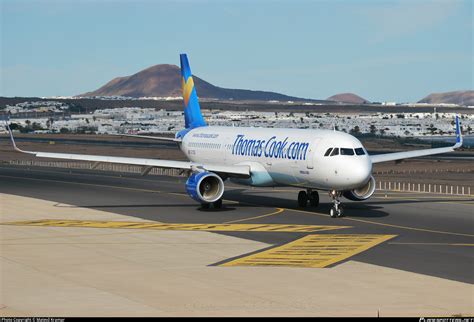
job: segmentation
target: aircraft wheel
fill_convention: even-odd
[[[220,199],[218,200],[213,203],[213,207],[216,209],[221,209],[222,207],[222,199]]]
[[[204,209],[209,209],[210,208],[210,204],[208,203],[201,203],[201,208]]]
[[[338,212],[335,207],[331,207],[330,212],[330,217],[332,218],[336,218],[338,216]]]
[[[310,206],[313,207],[318,207],[319,203],[319,193],[316,191],[312,191],[310,195]]]
[[[300,191],[298,194],[298,206],[301,207],[306,207],[307,205],[308,200],[308,196],[306,192],[307,191]]]
[[[342,207],[338,207],[337,213],[337,217],[342,217],[344,216],[344,212]]]

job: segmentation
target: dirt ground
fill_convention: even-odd
[[[400,163],[390,162],[379,164],[375,164],[373,168],[374,177],[378,180],[382,181],[399,182],[427,184],[433,184],[469,186],[474,187],[474,162],[467,160],[406,160]]]

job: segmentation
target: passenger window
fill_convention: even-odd
[[[331,154],[332,148],[329,148],[325,153],[324,156],[329,156],[330,152]]]
[[[350,148],[341,148],[341,155],[354,155],[354,150]]]
[[[334,148],[330,156],[340,155],[339,154],[339,148]]]
[[[364,149],[362,148],[356,148],[355,151],[356,154],[359,155],[365,155]]]

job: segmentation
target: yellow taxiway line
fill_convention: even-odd
[[[346,217],[342,217],[338,220],[346,220],[360,222],[369,224],[382,226],[401,229],[433,233],[450,235],[470,237],[474,237],[474,234],[467,234],[451,232],[434,230],[420,228],[405,226],[391,224],[378,222],[374,221],[359,219]],[[302,210],[294,209],[284,208],[285,210],[290,211],[308,214],[308,215],[312,215],[327,216],[326,214]]]
[[[470,243],[436,243],[410,242],[391,242],[388,244],[399,245],[413,245],[432,246],[462,246],[473,247],[474,245],[474,244]]]
[[[279,214],[285,211],[285,209],[281,208],[277,208],[277,210],[271,213],[257,216],[245,218],[237,220],[229,221],[223,223],[226,224],[241,222],[262,218],[271,216]]]
[[[310,233],[331,230],[346,228],[351,228],[346,226],[301,225],[281,224],[228,224],[174,223],[142,222],[114,221],[71,220],[45,219],[43,220],[36,220],[9,222],[1,223],[1,225],[30,226],[36,226],[73,227],[102,228],[131,229],[173,230],[202,231],[231,231],[235,232],[242,231],[265,232],[299,232]]]

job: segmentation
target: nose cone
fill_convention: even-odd
[[[335,177],[336,181],[336,186],[341,190],[348,190],[358,188],[366,184],[369,179],[371,175],[372,169],[372,164],[368,156],[363,156],[355,158],[348,160],[346,160],[345,164],[341,164],[336,171],[337,173]]]
[[[345,171],[348,171],[347,175],[349,179],[350,184],[358,186],[365,184],[369,179],[371,175],[372,169],[372,164],[369,157],[365,157],[353,162],[349,168]]]

